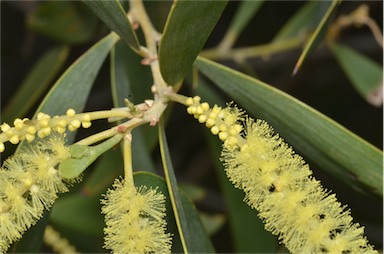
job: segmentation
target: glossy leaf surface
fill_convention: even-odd
[[[313,51],[319,44],[322,40],[326,29],[332,14],[335,10],[337,6],[340,2],[340,0],[333,0],[329,5],[328,9],[324,15],[316,29],[305,46],[296,64],[292,74],[295,75],[301,67],[304,62]]]
[[[339,44],[335,44],[331,46],[332,52],[338,61],[343,70],[355,88],[366,101],[374,105],[380,107],[383,103],[383,70],[382,66],[358,52],[346,46]]]
[[[273,42],[281,41],[292,38],[297,36],[304,35],[312,29],[318,24],[321,19],[321,14],[325,13],[326,9],[323,12],[324,7],[328,7],[329,3],[325,2],[317,1],[309,1],[302,6],[290,19],[278,32],[274,37]]]
[[[120,36],[131,48],[137,52],[140,51],[140,46],[138,40],[129,20],[123,8],[118,0],[111,0],[107,1],[82,1],[89,6],[92,10],[106,25]]]
[[[118,134],[113,137],[99,144],[94,146],[72,145],[70,147],[71,158],[65,160],[59,164],[59,170],[62,176],[67,179],[72,179],[78,177],[87,168],[102,154],[117,144],[122,139],[122,135]]]
[[[69,51],[69,47],[65,46],[54,48],[45,53],[35,64],[29,72],[18,89],[16,94],[12,97],[6,106],[2,111],[1,117],[3,122],[8,122],[17,117],[21,118],[25,116],[30,108],[34,105],[51,83],[53,79],[57,74],[66,61]]]
[[[189,71],[192,65],[216,24],[220,17],[228,1],[175,1],[173,5],[165,26],[159,48],[159,62],[162,75],[165,81],[172,86],[179,85],[183,80]]]
[[[238,37],[261,6],[264,2],[261,0],[257,1],[241,1],[233,19],[222,41],[219,46],[220,48],[225,49],[231,48]]]
[[[228,94],[250,114],[264,119],[285,139],[292,145],[297,152],[299,151],[306,157],[351,186],[359,190],[365,190],[382,196],[382,166],[383,152],[365,141],[331,119],[305,104],[283,92],[267,84],[221,65],[199,57],[196,64],[200,71]]]

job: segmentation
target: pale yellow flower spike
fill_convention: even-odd
[[[199,96],[187,100],[187,112],[211,129],[211,132],[224,141],[222,154],[222,158],[228,178],[238,188],[243,189],[246,195],[245,199],[248,204],[259,212],[259,216],[264,220],[266,229],[279,236],[279,238],[292,253],[378,253],[367,241],[363,234],[365,229],[356,223],[352,223],[352,218],[349,211],[336,200],[335,195],[324,190],[320,183],[312,177],[312,172],[302,158],[293,151],[291,147],[280,138],[265,121],[248,118],[245,122],[238,109],[228,107],[224,109],[216,106],[209,110],[200,101]],[[244,131],[241,123],[245,124]]]
[[[69,243],[67,239],[62,237],[52,226],[48,225],[45,229],[43,239],[45,244],[51,247],[56,253],[65,254],[77,254],[80,252],[77,252],[76,248]]]
[[[108,190],[104,200],[100,201],[103,204],[102,211],[105,215],[105,220],[106,228],[104,229],[105,237],[105,247],[112,250],[113,253],[171,253],[171,235],[166,233],[165,208],[165,196],[152,189],[148,189],[144,186],[137,188],[134,185],[132,172],[131,149],[131,141],[132,137],[129,133],[124,139],[124,169],[125,179],[121,181],[117,179],[113,185],[113,189]]]
[[[68,130],[73,131],[77,130],[81,126],[84,128],[89,128],[91,125],[91,119],[89,114],[82,114],[76,115],[76,112],[72,109],[67,109],[66,115],[60,116],[56,116],[52,117],[47,114],[41,112],[37,114],[36,120],[31,120],[27,118],[22,119],[22,120],[18,118],[14,120],[13,127],[12,127],[6,123],[0,124],[0,129],[2,133],[0,133],[0,153],[4,151],[5,147],[4,143],[8,141],[13,144],[18,144],[21,140],[26,140],[31,143],[35,139],[36,133],[39,138],[43,138],[50,135],[53,131],[61,134],[65,132],[68,126]]]
[[[112,189],[108,190],[104,200],[102,200],[102,211],[105,215],[106,228],[104,229],[105,237],[105,247],[112,250],[113,253],[171,253],[171,239],[170,234],[166,234],[165,207],[165,196],[152,189],[147,189],[144,185],[137,189],[133,186],[124,183],[125,181],[116,180]]]
[[[68,189],[64,180],[57,169],[57,164],[70,156],[69,149],[65,145],[64,135],[54,135],[43,139],[36,145],[22,151],[6,160],[0,170],[0,253],[5,253],[11,243],[21,238],[22,234],[39,220],[43,214],[44,209],[49,209],[57,197],[57,193],[66,192]]]

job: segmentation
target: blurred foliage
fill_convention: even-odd
[[[190,59],[184,62],[181,56],[170,56],[171,48],[160,48],[165,55],[160,61],[167,68],[164,72],[172,84],[177,84],[182,94],[201,94],[205,100],[223,105],[225,101],[232,101],[236,94],[220,86],[202,76],[196,77],[189,66],[203,45],[200,55],[260,80],[321,112],[372,145],[376,157],[382,146],[383,134],[382,81],[382,45],[376,38],[382,29],[383,1],[307,2],[289,1],[229,2],[222,14],[207,21],[213,28],[198,22],[199,44],[187,39],[194,30],[187,30],[182,45],[177,45],[181,40],[172,36],[181,32],[184,28],[167,25],[171,30],[168,34],[164,29],[172,5],[172,1],[145,1],[145,6],[155,28],[177,47],[185,46],[185,51]],[[122,106],[124,98],[129,98],[135,105],[151,97],[152,76],[149,67],[141,64],[141,59],[123,41],[139,52],[136,43],[145,44],[142,29],[136,30],[135,40],[130,40],[132,31],[127,32],[126,26],[117,27],[122,8],[103,13],[106,20],[116,17],[114,22],[104,24],[85,3],[72,1],[6,1],[1,3],[2,28],[1,35],[1,74],[1,120],[5,121],[17,117],[32,117],[37,109],[46,106],[45,110],[57,114],[64,112],[69,105],[75,104],[78,110],[90,111]],[[180,104],[167,109],[165,128],[170,156],[179,187],[186,186],[180,197],[194,228],[204,240],[204,231],[208,232],[216,252],[285,252],[284,248],[278,246],[276,239],[264,230],[254,211],[241,202],[243,194],[229,185],[218,160],[220,145],[188,115]],[[61,198],[42,222],[30,230],[39,234],[29,233],[22,241],[37,246],[41,239],[33,240],[30,236],[40,235],[48,220],[82,252],[102,252],[102,219],[99,202],[100,197],[122,171],[120,151],[113,149],[100,157],[84,174],[84,180]],[[347,179],[353,178],[355,172],[336,174],[326,170],[318,157],[317,147],[302,146],[300,132],[294,132],[296,124],[288,128],[285,122],[290,118],[281,117],[275,127],[278,132],[285,133],[287,140],[305,159],[311,166],[317,179],[321,180],[324,186],[336,193],[339,200],[351,208],[354,220],[365,226],[367,238],[378,249],[382,249],[383,201],[378,191],[358,192]],[[163,174],[156,130],[146,125],[134,131],[133,157],[134,169]],[[235,101],[253,116],[268,117],[269,111],[283,110],[282,101],[254,95],[246,92]],[[142,172],[135,175],[139,182],[159,183],[166,193],[165,182],[157,176]],[[200,21],[197,11],[179,14],[175,19],[185,18],[187,23]],[[116,44],[116,37],[109,35],[110,28],[119,30],[124,40]],[[102,122],[94,124],[91,132],[102,130],[112,125]],[[302,52],[306,59],[292,77],[292,72]],[[51,87],[55,87],[57,95],[49,101],[43,99]],[[15,244],[13,251],[31,251],[27,245]],[[76,139],[89,135],[89,131],[79,130]],[[59,101],[62,93],[71,94],[66,101]],[[173,250],[182,251],[181,243],[177,242]],[[337,147],[347,154],[352,147]],[[194,204],[204,223],[205,231],[201,225]],[[305,125],[307,120],[299,118],[294,121]],[[174,58],[178,58],[174,66],[166,65]],[[181,69],[180,75],[171,76],[177,68]],[[13,152],[8,147],[2,159]],[[121,6],[128,10],[128,4],[121,0]],[[305,139],[315,139],[317,133],[313,133]],[[70,73],[77,66],[82,66],[80,71]],[[320,131],[318,135],[325,139],[330,138]],[[211,251],[209,240],[203,244]],[[382,173],[378,177],[376,182],[382,182]],[[46,245],[42,252],[51,252]],[[197,2],[190,8],[200,8]],[[182,87],[181,81],[189,73]],[[187,196],[193,197],[194,206]],[[110,51],[110,58],[103,61]],[[363,175],[366,168],[359,168]],[[66,86],[62,92],[60,83]],[[102,10],[106,7],[93,6]],[[324,147],[326,153],[332,150]],[[194,47],[191,51],[188,43]],[[70,89],[65,84],[72,84]]]

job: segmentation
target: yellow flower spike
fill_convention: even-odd
[[[266,229],[279,236],[287,248],[293,253],[319,253],[323,252],[332,253],[377,253],[364,237],[362,228],[356,224],[351,224],[352,218],[347,210],[338,203],[334,195],[329,195],[316,180],[311,177],[312,173],[301,157],[294,154],[293,150],[279,137],[273,133],[272,129],[266,122],[259,120],[247,120],[245,143],[240,149],[232,149],[224,145],[222,156],[228,177],[236,187],[245,190],[247,204],[259,211],[260,217],[264,220]]]
[[[324,190],[320,183],[311,176],[312,172],[302,158],[293,151],[291,147],[278,136],[266,122],[243,117],[243,112],[230,104],[223,109],[215,105],[211,110],[195,96],[191,107],[203,109],[192,113],[198,115],[199,122],[204,122],[214,135],[218,135],[219,139],[223,141],[222,159],[228,177],[235,187],[241,189],[245,192],[245,200],[250,206],[258,211],[260,217],[264,220],[266,229],[279,237],[291,253],[377,253],[364,236],[364,229],[357,223],[352,223],[352,218],[349,211],[336,200],[335,195]]]
[[[56,167],[58,163],[70,156],[68,148],[63,154],[64,141],[64,137],[57,138],[51,137],[42,140],[37,144],[21,151],[15,155],[5,160],[0,170],[0,197],[1,195],[0,204],[0,253],[6,253],[10,244],[19,239],[26,230],[36,223],[38,219],[42,217],[45,208],[49,209],[57,197],[57,193],[67,191],[66,185]]]
[[[113,189],[108,190],[104,200],[100,201],[103,204],[102,211],[105,215],[106,228],[104,229],[105,237],[105,247],[112,250],[113,253],[171,253],[171,235],[166,232],[166,223],[164,219],[165,215],[165,196],[155,190],[144,187],[136,188],[125,181],[116,180],[113,185]]]
[[[5,150],[5,146],[4,143],[0,143],[0,153],[1,153]]]
[[[47,225],[44,232],[44,243],[51,247],[56,253],[67,253],[76,254],[78,253],[75,247],[71,245],[67,239],[62,237],[51,225]]]

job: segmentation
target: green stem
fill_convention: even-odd
[[[165,98],[166,98],[172,101],[182,104],[186,106],[188,106],[186,102],[189,97],[179,94],[173,92],[169,92],[164,94]]]
[[[275,53],[286,51],[291,49],[296,48],[302,45],[304,41],[304,38],[292,38],[294,39],[289,39],[281,41],[269,43],[267,44],[241,48],[229,50],[227,51],[223,51],[217,48],[213,49],[205,50],[200,53],[200,57],[201,56],[214,60],[237,59],[242,59],[256,57],[263,57],[268,56]]]
[[[126,182],[126,185],[129,186],[134,187],[133,173],[132,162],[132,149],[131,147],[132,137],[131,133],[128,133],[128,134],[124,136],[123,147],[124,167],[124,178]]]

